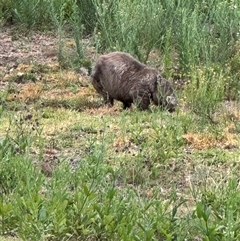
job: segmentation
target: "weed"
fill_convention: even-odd
[[[40,120],[38,116],[33,113],[26,107],[18,113],[17,113],[10,123],[7,134],[7,142],[11,143],[12,147],[12,152],[16,154],[21,154],[30,151],[30,147],[32,142],[39,142],[40,146],[41,144],[41,134],[42,128],[40,125]]]
[[[235,190],[237,189],[237,184],[235,179],[229,179],[228,184],[224,187],[220,184],[214,191],[208,190],[203,191],[201,201],[197,202],[196,209],[194,213],[194,217],[196,217],[196,227],[201,233],[202,237],[206,237],[210,240],[214,240],[218,239],[225,240],[238,240],[239,236],[237,230],[239,226],[239,223],[234,216],[234,214],[238,209],[238,202],[239,192]],[[216,195],[216,191],[222,192],[225,194],[220,198],[215,199],[217,194]],[[224,192],[222,188],[225,188]]]

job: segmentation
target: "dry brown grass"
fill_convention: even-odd
[[[230,125],[225,128],[221,134],[217,136],[212,133],[207,132],[205,133],[188,133],[183,135],[183,139],[185,139],[188,145],[189,145],[195,149],[201,150],[208,149],[215,147],[219,147],[225,149],[229,149],[236,148],[239,146],[238,145],[237,135],[231,132],[235,127],[233,123],[230,124]]]
[[[18,91],[17,93],[11,94],[9,95],[7,100],[11,101],[26,102],[30,101],[31,102],[40,99],[43,93],[43,84],[41,83],[29,83],[22,86],[21,87]]]
[[[94,108],[86,109],[85,113],[91,115],[119,115],[120,111],[121,111],[121,107],[118,105],[114,105],[113,107],[109,107],[106,105],[103,106],[98,108]]]

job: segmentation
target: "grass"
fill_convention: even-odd
[[[17,241],[21,239],[16,238],[12,237],[14,238],[6,237],[1,237],[0,235],[0,241],[15,241],[13,240]]]
[[[123,111],[119,102],[112,108],[100,106],[101,101],[90,85],[81,85],[88,81],[75,78],[71,70],[58,71],[43,73],[44,85],[41,80],[35,83],[30,82],[16,83],[22,87],[17,92],[7,95],[6,108],[2,113],[0,127],[1,139],[2,173],[1,186],[2,196],[1,217],[1,233],[15,234],[24,239],[44,240],[50,239],[131,240],[178,240],[203,238],[207,237],[211,240],[226,237],[237,240],[237,224],[227,227],[236,218],[228,216],[238,210],[237,200],[238,194],[237,178],[239,158],[239,131],[236,123],[239,119],[239,112],[237,106],[228,107],[224,102],[214,112],[215,123],[210,122],[205,115],[199,116],[186,106],[187,99],[181,100],[179,110],[171,114],[153,106],[147,111],[140,111],[135,108]],[[43,84],[40,95],[29,89],[36,90]],[[69,103],[62,106],[62,99]],[[86,101],[81,104],[81,95]],[[54,105],[48,101],[53,98]],[[72,102],[74,98],[79,101]],[[61,98],[57,99],[60,92]]]
[[[222,92],[216,93],[212,90],[215,83],[210,80],[217,78],[220,91],[226,78],[221,72],[217,73],[212,69],[198,68],[191,74],[192,81],[184,88],[178,91],[179,106],[175,113],[164,112],[152,105],[148,111],[140,111],[135,107],[129,110],[123,110],[119,102],[113,108],[104,107],[101,99],[90,84],[88,76],[82,76],[72,69],[64,69],[56,63],[45,65],[35,63],[20,65],[9,74],[4,76],[4,82],[11,85],[1,93],[2,108],[0,124],[1,166],[1,231],[2,235],[18,237],[24,240],[68,239],[73,240],[189,240],[195,239],[224,240],[238,240],[237,226],[240,220],[232,214],[238,211],[238,186],[237,179],[239,171],[239,101],[224,101]],[[25,72],[19,80],[18,73]],[[35,78],[28,78],[30,72]],[[149,63],[154,63],[154,58]],[[233,219],[236,224],[232,225]]]
[[[21,31],[12,30],[12,39],[5,36],[6,47],[12,44],[10,61],[4,49],[0,74],[1,78],[0,109],[0,240],[189,240],[239,240],[239,199],[240,125],[239,82],[238,3],[234,1],[208,1],[154,1],[150,3],[144,0],[118,1],[114,4],[110,1],[93,1],[51,0],[48,5],[45,1],[11,1],[5,0],[0,3],[0,24],[15,24]],[[83,65],[89,72],[99,53],[113,50],[127,51],[149,65],[158,68],[168,78],[172,78],[179,98],[179,106],[173,114],[152,105],[148,111],[140,111],[135,107],[125,111],[118,102],[111,108],[106,107],[91,85],[89,77],[78,69]],[[46,30],[55,29],[55,41],[51,41],[42,33],[35,36],[35,29]],[[43,44],[41,57],[35,58],[39,50],[34,44]],[[24,60],[18,57],[27,54]]]

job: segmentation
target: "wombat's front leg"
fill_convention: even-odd
[[[144,110],[148,109],[148,108],[150,104],[150,95],[147,90],[146,92],[147,87],[142,85],[138,85],[140,86],[135,86],[131,89],[129,93],[132,98],[132,99],[134,103],[139,109]]]
[[[123,102],[123,109],[125,109],[130,108],[132,103],[127,102]]]
[[[148,109],[150,104],[150,99],[148,95],[149,94],[143,93],[145,94],[139,95],[140,94],[136,95],[136,97],[134,99],[134,103],[136,104],[139,109],[144,110]]]
[[[140,102],[138,107],[142,110],[144,110],[148,109],[150,104],[150,100],[148,96],[143,96]]]

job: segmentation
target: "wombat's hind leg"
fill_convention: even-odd
[[[112,107],[114,104],[114,99],[109,97],[107,93],[104,97],[104,101],[105,103],[108,107]]]
[[[109,106],[113,106],[114,104],[114,99],[112,98],[108,98],[108,100]]]

